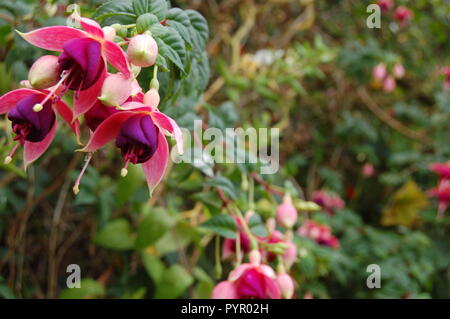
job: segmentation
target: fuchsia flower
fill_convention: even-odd
[[[308,220],[302,225],[298,228],[297,233],[300,236],[309,238],[315,241],[317,244],[327,246],[334,248],[339,248],[340,244],[338,239],[332,235],[330,227],[326,225],[320,224],[312,220]]]
[[[441,70],[441,74],[444,75],[444,82],[443,87],[445,91],[450,91],[450,67],[443,67]]]
[[[50,145],[55,135],[56,129],[56,113],[58,113],[70,126],[77,136],[79,135],[79,122],[73,118],[72,110],[61,100],[50,91],[46,90],[37,90],[26,88],[22,88],[10,92],[0,97],[0,114],[8,113],[8,118],[12,123],[12,129],[15,134],[14,140],[19,142],[11,151],[5,159],[5,163],[11,162],[13,155],[21,144],[24,148],[24,164],[25,168],[31,163],[41,156]]]
[[[130,68],[125,54],[121,48],[115,43],[111,41],[109,31],[106,38],[104,32],[98,23],[90,19],[80,17],[77,13],[72,16],[83,26],[84,31],[74,28],[66,26],[53,26],[41,28],[27,33],[18,33],[28,42],[38,47],[48,50],[62,52],[58,60],[61,78],[58,86],[62,85],[67,89],[71,89],[76,91],[74,98],[74,116],[77,117],[86,112],[95,104],[100,92],[106,73],[106,60],[127,77],[131,76]]]
[[[448,206],[450,202],[450,180],[448,179],[443,179],[439,182],[438,186],[428,191],[429,196],[436,197],[439,203],[438,210],[438,217],[442,217]]]
[[[448,162],[446,163],[433,163],[429,165],[429,169],[440,176],[441,179],[450,179],[450,163]]]
[[[278,274],[276,279],[281,291],[282,297],[285,299],[290,299],[293,297],[294,293],[295,283],[291,276],[290,277],[287,273],[281,272],[283,273]]]
[[[375,172],[375,168],[374,168],[373,164],[369,163],[365,163],[362,169],[362,175],[365,177],[371,177],[373,176]]]
[[[230,273],[228,278],[229,279],[218,284],[214,289],[212,293],[212,299],[281,299],[281,291],[274,270],[269,266],[261,263],[261,254],[257,251],[252,251],[250,254],[250,263],[245,263],[239,266]]]
[[[402,64],[398,63],[396,63],[393,68],[393,76],[398,79],[403,78],[405,74],[405,69]]]
[[[393,76],[387,76],[383,82],[383,90],[388,93],[389,93],[395,90],[396,86],[396,82]]]
[[[125,163],[125,165],[121,172],[122,177],[127,174],[127,168],[129,163],[136,164],[142,164],[147,181],[148,186],[151,193],[161,180],[168,162],[169,154],[168,144],[164,134],[165,133],[175,136],[179,153],[183,153],[183,148],[181,130],[173,119],[151,107],[139,102],[128,102],[122,105],[122,110],[109,116],[96,127],[87,145],[81,150],[87,152],[93,152],[100,148],[114,139],[117,147],[121,149],[121,153]]]
[[[297,220],[297,212],[296,208],[292,205],[292,200],[289,196],[285,196],[282,203],[278,206],[276,213],[276,217],[277,221],[282,227],[286,228],[290,228],[294,226]]]
[[[156,61],[158,54],[158,47],[156,42],[153,37],[147,34],[138,34],[131,38],[128,46],[127,53],[131,63],[137,66],[144,67],[148,67],[154,65]]]
[[[400,25],[404,26],[405,25],[410,21],[413,15],[411,10],[404,6],[400,6],[395,10],[393,18],[398,21]]]
[[[385,12],[388,11],[389,11],[393,8],[394,4],[394,1],[392,0],[378,0],[377,4],[379,5],[381,10]]]
[[[380,82],[381,81],[387,76],[387,71],[386,67],[384,63],[380,63],[374,67],[372,71],[372,76],[375,80]]]
[[[337,210],[341,209],[345,207],[345,202],[338,196],[332,196],[321,190],[317,190],[319,191],[314,191],[312,195],[312,201],[319,205],[326,211],[331,214],[332,213],[336,210]]]

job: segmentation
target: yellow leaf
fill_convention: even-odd
[[[408,180],[392,197],[388,205],[383,210],[381,223],[385,226],[398,225],[402,225],[408,227],[415,227],[421,223],[419,211],[429,205],[425,194],[417,185],[414,181]]]

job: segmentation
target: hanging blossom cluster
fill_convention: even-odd
[[[57,114],[70,127],[80,143],[80,122],[81,117],[91,133],[89,140],[81,150],[88,153],[86,163],[73,187],[74,193],[78,193],[81,178],[94,152],[112,140],[120,150],[124,163],[121,175],[126,176],[128,164],[141,164],[145,173],[150,193],[161,180],[168,162],[169,152],[168,143],[164,135],[174,136],[177,143],[178,151],[182,153],[182,138],[181,131],[174,120],[159,111],[158,106],[160,100],[156,65],[149,91],[144,92],[137,82],[136,77],[142,67],[149,67],[155,64],[158,53],[157,43],[149,33],[139,34],[118,44],[114,42],[116,31],[112,26],[101,27],[96,21],[81,17],[76,11],[72,16],[73,20],[79,23],[82,29],[65,26],[53,26],[41,28],[27,33],[18,33],[29,43],[43,49],[60,52],[59,56],[46,55],[36,60],[29,72],[28,80],[22,81],[24,87],[12,91],[0,97],[0,114],[7,114],[17,143],[3,161],[9,164],[19,147],[23,147],[23,155],[25,168],[43,154],[50,145],[57,129]],[[69,91],[73,91],[73,107],[69,107],[61,98]],[[108,63],[119,71],[113,74],[108,72]],[[119,45],[128,45],[126,52]]]
[[[381,87],[385,93],[389,93],[395,90],[397,86],[396,80],[404,77],[405,73],[405,69],[402,64],[396,63],[389,71],[384,63],[378,63],[372,70],[372,80],[375,87]]]
[[[442,218],[449,205],[450,201],[450,163],[432,163],[429,167],[430,170],[435,173],[439,176],[438,185],[428,191],[429,196],[437,198],[438,203],[438,217]]]
[[[399,23],[399,25],[403,27],[407,25],[412,18],[413,14],[411,10],[405,6],[402,5],[398,6],[394,11],[395,4],[394,0],[378,0],[377,4],[378,4],[380,8],[383,13],[388,14],[393,10],[392,17],[395,20]]]
[[[251,219],[255,212],[249,210],[244,217],[239,217],[235,220],[238,227],[238,231],[235,239],[228,238],[224,240],[222,247],[222,259],[235,261],[235,267],[229,274],[226,280],[217,284],[212,294],[212,298],[219,299],[290,299],[294,297],[294,292],[297,284],[289,272],[292,267],[299,257],[298,250],[293,240],[295,227],[298,221],[298,213],[293,204],[290,196],[286,195],[276,211],[275,218],[268,219],[266,223],[267,234],[263,236],[257,236],[250,229]],[[339,248],[339,243],[336,237],[332,236],[330,228],[324,225],[319,225],[307,218],[296,232],[300,236],[310,238],[319,244],[335,248]],[[240,263],[247,255],[249,263]],[[317,225],[316,229],[311,229],[311,225]],[[275,269],[270,265],[276,264]],[[308,228],[307,234],[303,231]]]

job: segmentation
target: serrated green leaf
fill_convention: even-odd
[[[173,28],[178,31],[178,32],[186,43],[191,47],[194,45],[192,41],[189,29],[192,28],[191,22],[189,17],[186,12],[178,8],[171,8],[167,13],[166,17],[168,26]]]
[[[115,250],[128,250],[133,248],[135,243],[134,239],[131,235],[131,227],[129,223],[126,219],[117,219],[110,222],[99,231],[97,233],[94,239],[94,243],[103,247]]]
[[[146,13],[144,14],[139,16],[136,21],[136,29],[138,33],[142,33],[150,29],[152,25],[160,25],[158,19],[154,14],[150,13]]]
[[[193,40],[194,44],[194,48],[197,52],[201,52],[205,47],[208,40],[209,35],[209,31],[208,24],[205,18],[201,14],[196,11],[192,10],[185,10],[185,12],[188,16],[190,20],[192,28],[190,28],[191,36]]]
[[[237,226],[235,220],[230,216],[225,214],[221,214],[215,216],[204,222],[201,226],[219,234],[220,235],[227,238],[235,238],[236,236]]]
[[[167,26],[167,32],[159,37],[154,38],[158,44],[159,54],[160,55],[169,60],[185,75],[186,48],[183,40],[177,31]]]
[[[137,17],[133,9],[131,0],[113,0],[105,3],[96,9],[92,17],[103,25],[110,25],[115,23],[124,24],[129,24],[134,23]]]
[[[132,6],[135,14],[139,16],[140,15],[147,13],[151,13],[157,16],[160,21],[161,21],[166,17],[167,9],[168,11],[168,6],[166,0],[133,0],[132,2]]]

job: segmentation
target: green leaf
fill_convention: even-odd
[[[0,297],[1,297],[5,299],[14,299],[15,297],[13,292],[8,286],[4,284],[0,284]]]
[[[229,238],[235,238],[236,236],[237,226],[235,220],[230,216],[225,214],[221,214],[213,217],[208,220],[202,224],[200,226],[208,229],[219,234],[224,237]]]
[[[166,0],[133,0],[132,2],[132,6],[135,14],[139,16],[140,15],[147,13],[151,13],[158,17],[159,21],[161,21],[166,17],[167,9],[168,11],[168,6]]]
[[[105,289],[103,285],[93,279],[86,278],[81,280],[80,281],[80,288],[67,288],[62,291],[60,295],[60,299],[85,299],[100,298],[105,296]]]
[[[155,37],[155,39],[158,44],[159,54],[165,58],[169,60],[185,75],[186,50],[185,45],[183,40],[177,31],[167,26],[167,32],[159,37]]]
[[[163,262],[161,261],[159,257],[150,254],[146,252],[143,252],[141,256],[144,267],[148,275],[152,278],[153,282],[158,283],[160,280],[165,270],[165,266]]]
[[[197,52],[201,52],[205,47],[208,40],[209,34],[209,30],[207,22],[205,18],[201,14],[196,11],[192,10],[185,10],[185,12],[188,16],[190,20],[192,28],[190,29],[192,38],[194,43],[194,48]]]
[[[208,186],[212,186],[220,189],[232,199],[235,200],[237,199],[237,194],[235,188],[235,187],[232,182],[228,179],[220,175],[217,175],[212,179],[206,182],[205,185]]]
[[[103,247],[115,250],[128,250],[134,248],[135,241],[131,234],[131,227],[128,221],[125,219],[120,218],[110,222],[99,231],[97,233],[94,239],[94,243]]]
[[[118,179],[117,186],[117,193],[116,197],[118,205],[120,206],[127,202],[130,198],[140,187],[144,185],[145,180],[145,176],[143,173],[142,167],[139,165],[130,165],[128,168],[128,173],[125,177]]]
[[[152,25],[160,25],[158,19],[154,14],[150,13],[146,13],[144,14],[139,16],[137,20],[136,21],[136,29],[138,33],[142,33],[148,30],[149,30]]]
[[[156,291],[155,298],[162,299],[171,299],[179,297],[194,281],[193,277],[179,264],[173,265],[163,273],[161,280],[158,282]]]
[[[186,43],[191,47],[194,45],[191,36],[189,29],[192,28],[191,22],[189,17],[186,12],[178,8],[171,8],[167,13],[166,20],[167,18],[167,25],[178,31],[178,32]]]
[[[162,209],[154,209],[147,214],[147,216],[138,224],[137,230],[136,249],[142,249],[149,246],[153,244],[158,240],[173,226],[175,221],[167,212]]]
[[[137,15],[134,13],[131,0],[113,0],[105,3],[96,9],[92,17],[103,25],[110,25],[115,23],[124,24],[130,24],[135,22]]]
[[[254,214],[250,217],[248,225],[251,231],[257,236],[261,237],[265,237],[267,234],[266,228],[265,227],[262,221],[261,216],[257,214]]]

